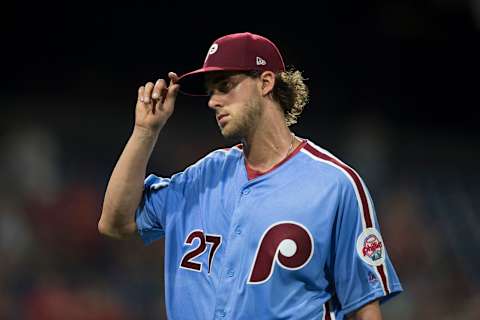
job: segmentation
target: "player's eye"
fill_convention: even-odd
[[[229,87],[228,80],[221,80],[213,83],[209,83],[207,86],[207,94],[210,96],[214,94],[215,92],[226,93],[230,90]]]
[[[223,93],[228,93],[233,87],[232,81],[229,80],[231,79],[226,79],[221,81],[216,85],[216,89],[220,92]]]
[[[212,95],[216,92],[223,94],[227,94],[229,92],[234,88],[241,82],[241,78],[240,78],[233,76],[228,76],[228,77],[217,79],[208,83],[207,84],[207,91],[208,95]]]

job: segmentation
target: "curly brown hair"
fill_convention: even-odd
[[[298,118],[302,112],[309,99],[309,91],[307,86],[304,82],[305,79],[300,71],[291,68],[288,70],[276,74],[276,81],[273,90],[273,97],[280,105],[283,109],[287,126],[297,123]]]

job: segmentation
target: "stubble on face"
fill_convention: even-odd
[[[257,126],[262,115],[263,111],[260,98],[254,95],[253,94],[243,106],[239,106],[235,111],[231,119],[221,130],[222,135],[228,140],[234,141],[238,141],[243,139],[247,137]]]

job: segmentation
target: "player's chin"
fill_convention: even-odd
[[[233,126],[226,124],[225,126],[220,128],[221,132],[221,133],[226,140],[234,142],[239,141],[241,138],[241,134],[237,131],[239,130],[234,130]]]
[[[224,138],[228,140],[230,140],[234,139],[236,135],[234,134],[224,127],[225,128],[221,128],[221,133]]]

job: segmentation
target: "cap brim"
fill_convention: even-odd
[[[180,76],[177,82],[180,86],[179,91],[183,94],[191,96],[208,96],[207,89],[205,85],[205,75],[206,73],[222,71],[249,71],[244,68],[238,68],[210,67],[206,67],[204,68],[198,69],[187,73]]]
[[[225,71],[225,69],[218,67],[207,67],[192,71],[180,76],[177,82],[181,86],[179,91],[183,94],[193,96],[208,96],[207,90],[205,86],[205,73],[217,71]]]

